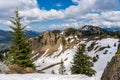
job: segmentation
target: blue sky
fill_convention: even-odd
[[[37,0],[39,7],[40,8],[48,10],[53,9],[58,10],[63,9],[63,10],[68,7],[72,5],[75,5],[75,3],[74,3],[70,0]]]
[[[120,0],[0,0],[0,13],[1,11],[0,18],[0,29],[6,30],[10,30],[8,26],[13,25],[9,22],[10,16],[14,16],[14,11],[16,7],[18,7],[20,11],[20,16],[22,16],[23,17],[22,22],[22,24],[27,25],[28,25],[27,28],[28,30],[32,30],[42,32],[48,30],[61,29],[70,28],[68,27],[78,28],[82,27],[84,25],[91,25],[103,27],[119,27],[120,25]]]

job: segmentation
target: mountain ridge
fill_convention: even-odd
[[[95,59],[94,63],[94,67],[93,67],[97,72],[97,74],[95,75],[97,78],[97,80],[100,80],[100,76],[101,77],[104,70],[107,64],[115,54],[117,52],[119,40],[118,37],[116,37],[110,34],[106,31],[101,28],[97,28],[93,26],[89,29],[84,30],[86,31],[80,29],[68,28],[64,30],[56,30],[49,32],[45,32],[39,36],[31,39],[30,42],[32,45],[33,50],[32,55],[34,56],[31,58],[35,60],[34,64],[37,66],[37,70],[39,70],[45,73],[51,74],[53,70],[56,74],[60,74],[59,73],[58,71],[61,59],[63,59],[66,70],[66,73],[64,74],[71,74],[70,68],[72,64],[71,63],[76,52],[77,48],[83,44],[87,45],[86,46],[86,50],[85,54],[89,55],[90,56]],[[103,66],[100,66],[100,64],[103,64]],[[104,59],[104,63],[103,61]],[[88,25],[87,26],[88,28]]]

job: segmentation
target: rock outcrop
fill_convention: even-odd
[[[108,64],[104,71],[102,75],[101,80],[120,80],[120,54],[116,54]]]
[[[5,73],[10,74],[20,74],[33,73],[42,73],[40,71],[36,71],[36,69],[29,67],[22,67],[17,64],[12,64],[14,65],[9,65],[9,69],[11,70]]]
[[[10,71],[10,70],[4,63],[0,62],[0,73],[6,73]]]

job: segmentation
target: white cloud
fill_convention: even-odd
[[[91,13],[87,14],[80,18],[84,19],[88,20],[86,19],[91,20],[91,24],[94,25],[94,24],[100,26],[110,26],[108,27],[116,26],[120,26],[120,20],[119,15],[120,17],[120,11],[105,11],[107,12],[95,13]]]
[[[120,15],[120,11],[108,11],[106,12],[102,12],[101,14],[102,18],[106,20],[110,20],[114,22],[115,21],[120,21],[120,17],[119,19]]]
[[[78,17],[83,15],[86,14],[91,11],[95,3],[95,0],[75,0],[73,1],[78,3],[78,5],[74,6],[76,5],[71,6],[67,8],[66,7],[65,13],[66,17]]]
[[[91,23],[91,25],[95,25],[103,27],[109,27],[118,26],[119,28],[120,24],[120,20],[119,22],[113,22],[102,20],[92,20]]]
[[[18,7],[20,10],[29,9],[37,7],[37,1],[35,0],[0,0],[0,9],[1,15],[0,16],[1,18],[8,17],[12,15],[13,15],[13,11]]]
[[[73,23],[69,23],[57,24],[53,24],[49,26],[49,29],[53,30],[58,29],[73,28],[76,28],[77,29],[83,26],[84,25],[86,24],[82,22],[71,22]]]
[[[63,5],[61,3],[57,3],[56,5],[57,7],[61,7]]]
[[[25,10],[20,12],[22,17],[23,16],[26,17],[26,19],[30,20],[30,22],[40,22],[40,21],[55,20],[55,19],[61,19],[64,18],[64,13],[62,11],[57,11],[57,10],[51,9],[50,11],[47,11],[47,10],[41,10],[39,8],[34,8],[29,10]],[[29,22],[29,21],[28,22]]]
[[[109,11],[108,10],[118,9],[120,7],[119,4],[120,6],[119,2],[120,4],[119,0],[96,0],[95,9],[104,11],[105,10]]]
[[[117,9],[119,6],[119,0],[72,0],[73,2],[77,4],[78,5],[72,5],[67,8],[64,10],[54,10],[56,9],[47,10],[39,8],[38,7],[37,0],[0,0],[0,18],[0,24],[3,24],[10,25],[10,22],[8,22],[8,18],[11,16],[13,16],[13,12],[16,7],[18,7],[20,11],[20,15],[25,18],[23,18],[23,23],[27,24],[37,22],[39,22],[51,20],[56,20],[60,19],[67,23],[55,24],[49,26],[50,30],[51,28],[54,29],[54,28],[58,29],[70,27],[76,27],[76,28],[80,27],[80,25],[86,24],[90,24],[104,26],[120,26],[120,20],[119,15],[120,17],[120,11],[117,11]],[[58,3],[56,6],[62,6],[62,5]],[[86,22],[85,20],[89,20],[91,21]],[[82,20],[84,20],[84,21],[83,23]],[[110,10],[112,11],[109,11]],[[80,21],[81,20],[81,23]]]

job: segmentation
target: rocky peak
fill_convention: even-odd
[[[88,33],[92,35],[93,34],[100,34],[98,35],[103,34],[106,32],[101,28],[96,26],[89,25],[86,25],[84,26],[80,29],[80,30],[85,33]]]
[[[100,27],[96,26],[88,25],[86,25],[82,27],[81,30],[84,31],[93,30],[98,29],[102,29]]]

